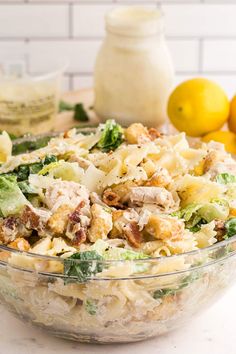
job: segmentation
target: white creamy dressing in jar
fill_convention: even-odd
[[[95,109],[100,118],[104,119],[113,118],[125,126],[138,121],[150,126],[157,126],[165,122],[167,116],[166,109],[168,99],[174,80],[174,73],[173,66],[165,40],[163,32],[163,18],[162,13],[158,10],[152,10],[137,6],[121,7],[110,12],[106,17],[106,22],[107,36],[98,54],[95,69]]]

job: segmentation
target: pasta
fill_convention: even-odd
[[[171,136],[160,135],[156,130],[154,135],[139,123],[123,129],[112,120],[99,126],[94,133],[84,135],[74,129],[50,140],[48,146],[12,157],[9,148],[4,157],[5,161],[0,167],[0,243],[15,250],[4,249],[0,254],[0,260],[8,265],[7,276],[0,271],[0,289],[3,283],[7,293],[0,295],[18,311],[22,311],[21,303],[31,320],[41,325],[56,327],[61,329],[69,327],[85,335],[91,331],[107,331],[107,341],[119,324],[119,334],[126,339],[128,329],[135,336],[142,332],[142,323],[150,322],[150,333],[153,333],[155,321],[163,321],[159,325],[159,333],[165,330],[164,320],[174,320],[180,316],[181,300],[191,289],[196,289],[200,276],[192,277],[192,265],[211,261],[210,256],[198,258],[194,252],[206,248],[233,236],[236,232],[235,211],[236,163],[224,150],[221,145],[211,143],[189,142],[184,133]],[[50,281],[45,282],[45,273]],[[5,135],[0,138],[8,139]]]

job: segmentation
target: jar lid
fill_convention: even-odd
[[[116,8],[109,12],[106,16],[106,29],[110,32],[121,35],[130,36],[142,36],[153,35],[163,31],[163,15],[160,9],[151,9],[146,7],[138,6],[125,6]]]

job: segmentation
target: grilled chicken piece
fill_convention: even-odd
[[[228,155],[223,151],[216,151],[218,150],[209,152],[205,159],[203,169],[204,174],[205,173],[209,173],[214,179],[218,174],[223,173],[230,173],[234,175],[236,175],[236,162],[232,157]]]
[[[164,188],[160,187],[150,187],[147,186],[143,187],[137,187],[131,188],[131,191],[129,197],[131,202],[137,205],[150,204],[154,204],[158,206],[162,209],[167,210],[174,206],[175,202],[171,193]]]

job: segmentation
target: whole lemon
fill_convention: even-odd
[[[231,131],[235,133],[236,133],[236,96],[234,96],[231,102],[230,107],[230,113],[228,122],[228,126]]]
[[[228,98],[222,88],[214,82],[204,78],[196,78],[184,82],[177,87],[170,96],[168,104],[168,114],[172,123],[179,131],[183,131],[187,133],[187,135],[195,137],[201,136],[213,131],[220,129],[228,119],[230,106]]]
[[[208,142],[212,140],[219,142],[224,144],[225,146],[226,151],[227,151],[233,154],[236,154],[236,134],[232,133],[234,132],[224,131],[214,131],[204,136],[202,139],[203,142]]]

